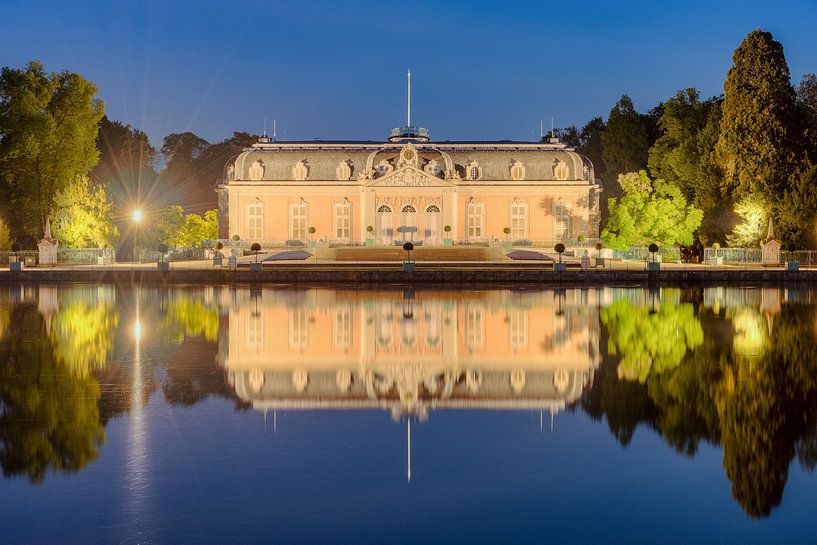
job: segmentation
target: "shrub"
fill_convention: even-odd
[[[513,241],[512,244],[514,246],[524,247],[528,247],[533,245],[532,241],[528,239],[518,239],[520,240]]]
[[[295,239],[288,239],[290,240],[286,240],[285,245],[289,247],[304,247],[305,245],[303,241]]]

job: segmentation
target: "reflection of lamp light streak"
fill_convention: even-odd
[[[136,315],[133,332],[135,342],[132,369],[131,401],[127,472],[128,488],[128,518],[135,526],[132,531],[133,535],[140,536],[138,541],[144,541],[145,532],[142,522],[145,500],[145,491],[147,487],[147,440],[146,417],[143,400],[144,382],[142,372],[141,349],[142,327],[141,329],[139,290],[135,291]]]
[[[410,424],[412,419],[408,418],[407,421],[407,479],[409,483],[411,480],[411,426]]]

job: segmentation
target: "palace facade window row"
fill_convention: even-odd
[[[248,170],[248,179],[252,181],[260,181],[265,179],[267,167],[263,159],[252,162]],[[552,178],[561,181],[567,181],[570,176],[570,169],[565,161],[556,158],[552,164]],[[465,180],[472,181],[480,180],[483,176],[483,167],[476,161],[468,161],[463,167]],[[335,169],[335,179],[339,181],[348,181],[352,179],[353,167],[351,160],[344,160],[339,162]],[[310,168],[306,160],[302,160],[295,163],[291,169],[291,179],[297,181],[304,181],[309,178]],[[512,181],[522,181],[526,179],[526,166],[521,160],[512,160],[508,172]],[[394,171],[394,165],[385,159],[378,162],[375,166],[375,172],[378,177],[387,175]],[[425,172],[433,176],[440,176],[444,173],[442,168],[435,160],[431,160],[422,168]],[[235,167],[231,164],[228,168],[228,178],[231,182],[235,176]]]
[[[391,206],[383,204],[377,208],[375,225],[376,235],[381,241],[388,241],[397,236],[406,241],[426,240],[438,244],[442,235],[442,213],[440,207],[434,204],[426,206],[421,217],[416,206],[407,204],[399,209],[399,227],[394,225],[395,216]],[[471,241],[480,241],[486,239],[486,207],[485,202],[471,198],[465,205],[465,239]],[[510,238],[516,240],[528,238],[530,230],[530,207],[528,202],[515,198],[509,205],[507,218]],[[306,240],[309,236],[309,220],[310,208],[307,201],[300,199],[289,205],[288,216],[289,238],[295,240]],[[353,205],[347,198],[333,204],[333,237],[339,241],[351,241],[353,237]],[[560,199],[552,201],[553,239],[558,240],[569,239],[572,233],[572,207]],[[265,205],[260,199],[256,199],[246,207],[247,239],[264,240]],[[423,232],[419,233],[419,219],[423,219]]]

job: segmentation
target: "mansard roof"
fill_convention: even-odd
[[[369,140],[304,140],[300,141],[264,141],[247,148],[225,167],[225,179],[228,183],[232,181],[293,181],[293,167],[301,161],[307,167],[306,181],[338,181],[337,169],[344,161],[351,169],[350,182],[357,182],[363,174],[385,161],[396,169],[400,151],[407,145],[413,146],[422,160],[419,168],[433,160],[440,165],[440,177],[447,170],[455,171],[465,183],[474,183],[511,180],[511,166],[520,161],[525,169],[524,181],[539,181],[595,183],[593,167],[589,160],[560,142],[532,142],[507,140],[485,141],[458,141],[420,142],[408,140],[381,142]],[[473,164],[479,165],[480,175],[477,180],[468,180],[466,169]],[[250,169],[254,163],[263,165],[263,176],[250,176]],[[569,171],[566,177],[558,177],[554,166],[564,164]]]

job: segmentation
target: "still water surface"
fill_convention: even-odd
[[[817,291],[771,288],[624,289],[614,288],[525,291],[361,291],[210,287],[171,289],[70,285],[25,285],[0,290],[0,492],[0,543],[449,543],[642,542],[665,543],[813,543],[817,534]]]

